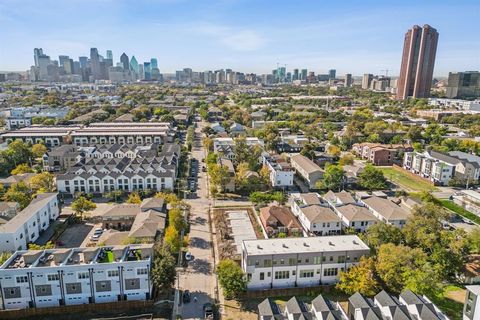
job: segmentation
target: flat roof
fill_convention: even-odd
[[[248,240],[243,241],[243,245],[248,255],[288,254],[295,253],[307,253],[330,252],[344,251],[365,250],[371,250],[357,235],[339,235],[337,236],[308,237],[272,239]]]

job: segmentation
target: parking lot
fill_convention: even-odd
[[[94,224],[87,223],[83,224],[84,223],[78,223],[80,224],[75,224],[68,227],[58,239],[58,243],[63,247],[68,248],[77,247],[81,247],[84,242],[94,228]]]

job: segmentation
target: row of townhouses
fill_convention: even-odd
[[[318,286],[324,284],[332,284],[338,281],[339,273],[358,263],[361,257],[369,254],[369,247],[356,235],[313,237],[299,238],[279,238],[256,240],[245,240],[242,244],[242,259],[241,264],[243,271],[247,274],[249,290],[296,287]]]
[[[306,234],[319,236],[340,234],[343,229],[348,228],[354,229],[357,232],[363,232],[370,226],[380,221],[402,228],[405,224],[410,214],[410,210],[401,206],[386,198],[373,195],[366,195],[357,201],[351,194],[345,191],[336,192],[329,191],[322,197],[315,193],[292,194],[290,202],[293,214],[297,217],[303,229]]]
[[[43,156],[43,166],[45,171],[64,171],[69,169],[76,165],[83,164],[88,160],[94,158],[98,159],[127,158],[132,159],[138,157],[144,158],[157,156],[160,146],[158,143],[144,145],[126,144],[100,145],[82,146],[68,145],[64,145],[53,148],[51,151],[47,151]],[[169,146],[167,143],[167,149]]]
[[[168,144],[163,146],[162,152],[155,156],[143,157],[139,155],[133,158],[126,157],[120,158],[87,158],[85,162],[74,166],[70,168],[63,174],[57,175],[57,191],[64,193],[76,194],[74,192],[80,192],[95,193],[99,194],[115,190],[121,190],[130,191],[152,189],[157,191],[168,190],[173,190],[174,184],[177,176],[178,162],[180,154],[180,146],[172,144]]]
[[[213,139],[213,148],[215,153],[219,153],[223,157],[233,161],[235,160],[235,139],[228,137],[218,137]],[[263,140],[259,139],[255,137],[246,137],[245,142],[248,146],[252,147],[257,146],[261,147],[263,150],[264,144]]]
[[[69,111],[69,107],[57,108],[51,108],[47,106],[34,106],[32,107],[18,107],[10,109],[9,115],[5,120],[7,129],[11,130],[31,126],[32,124],[33,118],[37,117],[53,119],[62,119],[67,115]]]
[[[409,152],[405,153],[403,163],[403,168],[421,177],[429,180],[435,184],[442,185],[447,185],[452,178],[456,178],[467,183],[477,183],[480,177],[480,157],[459,151],[453,151],[448,153],[444,153],[433,151],[426,151],[424,152]]]
[[[143,300],[150,299],[152,288],[150,273],[154,253],[153,244],[102,247],[57,249],[17,251],[0,266],[1,308],[6,309],[37,308],[58,306],[121,301],[122,300]]]
[[[44,142],[47,147],[53,147],[65,144],[74,144],[79,146],[97,144],[133,144],[142,145],[156,143],[160,144],[172,142],[176,131],[171,127],[170,123],[162,122],[100,122],[98,123],[93,123],[88,126],[73,125],[69,126],[50,126],[34,125],[16,130],[7,132],[1,135],[3,140],[9,143],[17,139],[32,144]]]
[[[287,302],[283,308],[276,304],[273,299],[267,298],[258,305],[258,315],[260,320],[279,320],[302,319],[335,320],[375,320],[386,319],[449,320],[426,296],[417,295],[410,290],[403,291],[398,298],[383,290],[376,295],[372,299],[365,297],[358,292],[349,297],[348,302],[347,310],[344,310],[341,305],[337,302],[332,301],[320,295],[313,299],[310,304],[300,301],[294,296]]]
[[[27,245],[36,241],[39,237],[40,233],[48,228],[50,224],[58,218],[60,210],[57,197],[58,193],[44,193],[36,196],[26,208],[14,215],[9,219],[4,217],[0,220],[6,223],[0,224],[0,252],[13,252],[17,250],[23,250],[27,249]]]

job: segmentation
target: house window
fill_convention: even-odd
[[[119,276],[119,271],[117,270],[108,270],[107,272],[107,276],[110,277],[115,277]]]
[[[138,269],[137,270],[137,275],[147,275],[148,273],[148,269],[146,268],[140,268]]]
[[[300,273],[300,278],[312,278],[314,275],[314,270],[301,270]]]
[[[260,280],[264,280],[264,272],[261,272],[260,275]]]
[[[275,275],[274,278],[277,279],[288,279],[289,277],[289,271],[275,271]]]
[[[338,269],[336,268],[328,268],[324,270],[324,276],[337,276],[338,274]]]
[[[78,275],[78,279],[88,279],[89,277],[89,273],[87,272],[79,272]]]
[[[47,276],[47,280],[50,281],[58,281],[59,279],[59,275],[57,274],[48,274]]]
[[[27,283],[28,281],[28,276],[17,276],[16,279],[16,283]]]

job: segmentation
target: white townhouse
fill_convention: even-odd
[[[10,143],[17,139],[21,140],[26,143],[36,144],[37,143],[44,143],[48,147],[55,147],[68,142],[68,138],[71,133],[81,128],[81,126],[51,126],[35,125],[31,125],[31,126],[18,129],[1,134],[2,139],[8,143]]]
[[[298,219],[307,235],[308,234],[319,236],[340,234],[342,229],[342,224],[341,220],[327,204],[321,202],[320,196],[316,193],[304,193],[302,194],[292,194],[292,199],[291,203],[292,211]]]
[[[46,193],[37,195],[27,207],[18,213],[5,223],[0,226],[0,252],[13,252],[17,250],[26,250],[28,243],[32,243],[37,240],[41,232],[45,230],[49,227],[50,223],[57,219],[60,211],[57,197],[58,193]]]
[[[104,247],[75,248],[17,251],[6,261],[0,266],[1,308],[9,309],[37,308],[120,301],[125,300],[148,300],[151,296],[152,286],[150,274],[154,251],[152,243],[136,245]]]
[[[443,185],[447,185],[450,179],[454,176],[455,168],[455,164],[449,163],[443,160],[438,159],[426,151],[422,153],[420,153],[413,151],[415,152],[408,152],[404,154],[403,168],[411,172],[431,181],[435,184]]]
[[[213,141],[213,148],[215,153],[221,153],[223,158],[226,158],[230,160],[235,160],[235,154],[234,150],[235,146],[235,139],[230,137],[217,137],[212,139]],[[251,147],[257,146],[264,147],[264,141],[255,137],[248,137],[244,138],[247,145]]]
[[[278,155],[270,155],[266,152],[262,154],[262,161],[263,165],[267,167],[270,173],[270,182],[273,188],[277,187],[280,188],[293,186],[294,175],[295,171],[289,163],[284,160]]]
[[[371,196],[360,200],[360,203],[364,205],[377,219],[384,222],[395,226],[401,228],[405,225],[407,220],[410,213],[409,211],[387,199],[375,196]]]
[[[324,284],[333,284],[337,282],[339,273],[358,263],[361,257],[369,254],[369,248],[357,235],[345,235],[341,236],[310,237],[304,238],[284,238],[253,240],[244,240],[242,246],[242,269],[247,274],[248,282],[247,286],[248,290],[279,288],[318,286]]]

